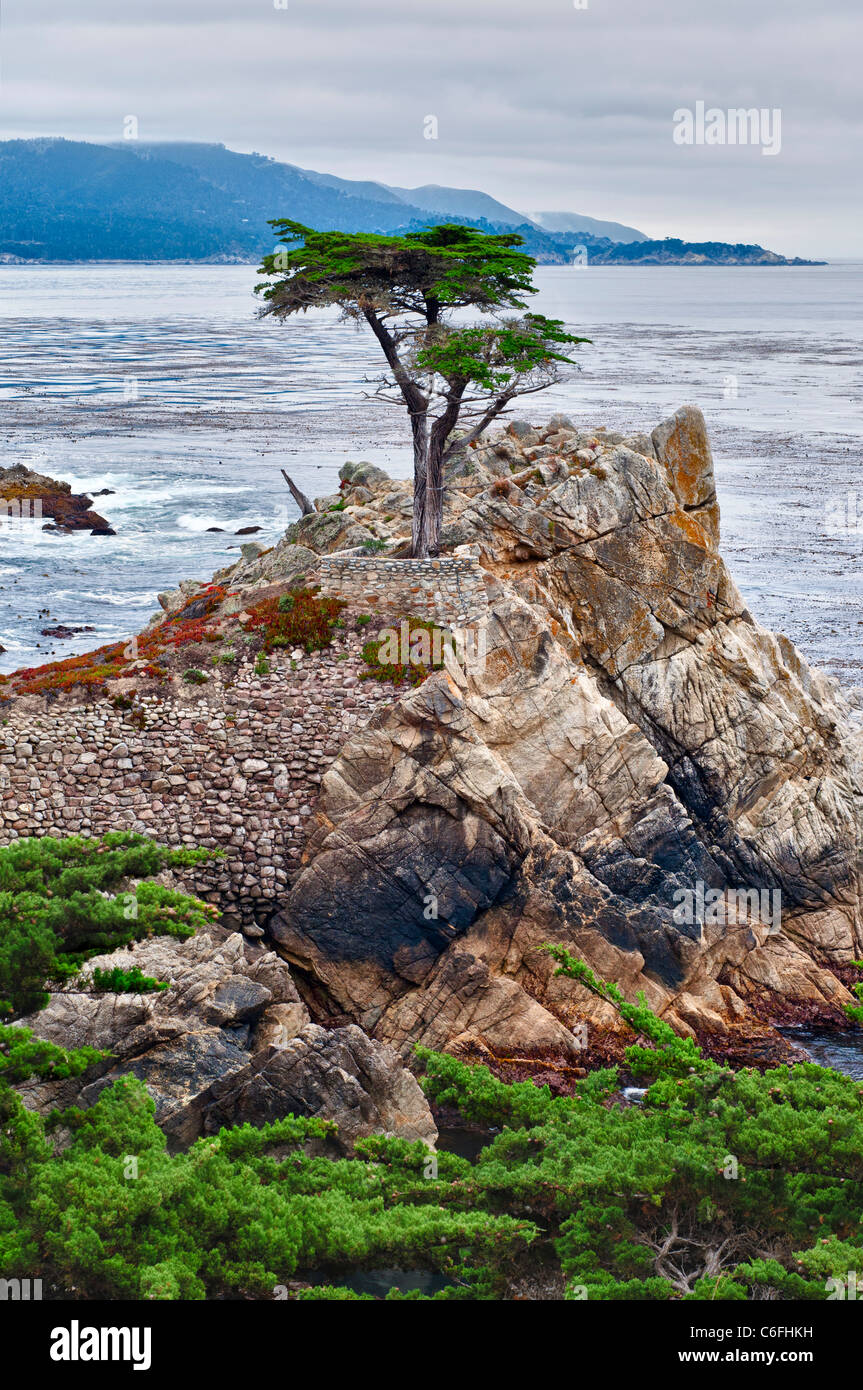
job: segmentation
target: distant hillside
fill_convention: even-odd
[[[723,243],[719,242],[689,243],[672,237],[659,241],[645,240],[628,245],[610,244],[604,249],[597,248],[590,253],[590,263],[596,265],[760,265],[810,266],[827,264],[822,261],[810,261],[799,258],[787,258],[757,245]]]
[[[646,234],[634,228],[611,221],[605,221],[573,213],[547,212],[537,212],[532,214],[530,220],[549,233],[584,232],[594,237],[607,238],[615,242],[628,243],[648,240]]]
[[[394,190],[370,181],[355,182],[281,163],[259,154],[239,154],[217,144],[185,143],[100,145],[56,139],[0,142],[0,256],[47,261],[107,259],[256,261],[274,245],[268,219],[284,215],[317,228],[390,233],[442,220],[466,221],[492,230],[522,222],[530,252],[543,261],[563,263],[570,258],[567,249],[516,212],[484,194],[443,188],[418,189],[419,205],[405,200],[410,190]],[[499,213],[508,221],[491,221],[484,212]]]
[[[282,163],[260,154],[238,154],[219,144],[183,143],[102,145],[58,139],[0,141],[0,260],[50,262],[117,260],[152,261],[256,262],[274,246],[270,218],[288,217],[321,230],[393,233],[444,221],[465,222],[489,231],[515,228],[524,239],[526,250],[543,264],[570,264],[577,247],[585,247],[591,264],[743,263],[785,264],[784,259],[759,247],[729,247],[719,243],[650,242],[637,230],[570,214],[541,214],[561,224],[554,228],[541,226],[480,191],[428,186],[415,189],[392,188],[372,181],[351,181]]]
[[[0,143],[0,254],[47,260],[127,259],[213,259],[251,261],[273,248],[273,236],[266,220],[285,214],[325,230],[344,226],[358,231],[390,231],[423,213],[397,201],[387,202],[352,196],[305,177],[299,170],[258,155],[238,155],[216,145],[106,146],[62,140],[27,140]]]
[[[392,188],[393,192],[401,196],[404,201],[427,212],[453,217],[457,219],[483,220],[502,226],[514,226],[532,221],[524,214],[516,211],[481,191],[451,188],[437,185],[426,185],[421,187],[404,189]]]

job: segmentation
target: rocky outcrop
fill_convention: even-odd
[[[585,437],[558,421],[544,436],[510,434],[491,447],[510,467],[506,481],[483,478],[450,514],[447,543],[477,545],[487,572],[489,609],[484,670],[438,672],[351,737],[326,775],[302,869],[270,929],[283,954],[330,996],[333,1009],[407,1052],[416,1039],[434,1046],[478,1045],[493,1051],[551,1050],[572,1061],[580,1050],[571,1031],[581,1020],[612,1021],[584,991],[556,980],[542,944],[562,942],[631,995],[643,987],[651,1005],[684,1030],[759,1033],[763,1016],[840,1016],[848,995],[832,969],[862,954],[858,847],[862,783],[849,709],[834,683],[808,668],[786,639],[763,630],[746,609],[718,553],[718,512],[709,444],[700,411],[687,407],[645,439]]]
[[[390,1048],[366,1037],[357,1027],[325,1030],[313,1024],[292,982],[287,966],[271,952],[248,945],[240,935],[213,928],[185,941],[160,936],[88,962],[75,982],[52,994],[44,1010],[19,1022],[44,1038],[67,1047],[89,1045],[109,1055],[83,1078],[21,1087],[25,1104],[44,1111],[59,1105],[90,1105],[105,1087],[123,1075],[136,1075],[155,1099],[157,1120],[174,1146],[184,1146],[229,1124],[250,1123],[258,1126],[291,1114],[324,1118],[338,1125],[338,1143],[347,1150],[360,1137],[379,1132],[432,1143],[438,1136],[421,1089]],[[170,985],[165,991],[138,994],[97,992],[92,986],[94,969],[139,967],[143,974]]]
[[[13,519],[43,519],[45,530],[88,530],[95,534],[104,535],[114,534],[107,521],[92,509],[92,498],[81,494],[73,494],[69,483],[56,480],[28,469],[23,465],[15,465],[8,468],[0,468],[0,514]]]
[[[779,1046],[773,1023],[845,1022],[846,978],[862,952],[860,833],[863,805],[858,717],[836,683],[810,668],[784,636],[770,633],[748,611],[719,553],[719,512],[708,435],[700,411],[687,406],[646,436],[590,431],[556,415],[544,429],[520,422],[464,451],[449,469],[444,535],[447,549],[479,561],[485,599],[467,613],[483,658],[462,666],[451,656],[419,686],[361,696],[360,643],[404,610],[404,582],[388,591],[387,577],[409,532],[411,489],[367,465],[345,465],[340,493],[297,522],[269,552],[253,546],[207,589],[186,585],[159,598],[168,616],[152,632],[172,631],[202,610],[215,637],[297,583],[316,583],[328,567],[321,559],[378,542],[387,556],[314,708],[299,681],[302,652],[274,659],[267,681],[266,734],[281,738],[271,711],[290,699],[284,738],[302,738],[304,721],[326,728],[309,790],[291,785],[288,761],[270,781],[268,761],[244,748],[240,779],[229,764],[238,731],[221,715],[247,678],[244,667],[222,693],[208,685],[207,723],[201,714],[191,728],[214,780],[202,787],[174,754],[167,778],[115,788],[117,817],[158,830],[161,815],[178,818],[163,796],[230,802],[232,846],[224,872],[247,881],[259,871],[274,910],[263,926],[282,963],[235,939],[219,969],[238,980],[189,1012],[180,980],[159,998],[114,1000],[87,991],[54,995],[34,1025],[78,1042],[106,1037],[116,1067],[140,1068],[177,1143],[241,1117],[256,1123],[297,1106],[302,1112],[339,1114],[349,1143],[358,1134],[379,1126],[412,1138],[430,1134],[428,1112],[397,1058],[409,1060],[415,1042],[522,1065],[533,1057],[551,1075],[577,1073],[614,1035],[616,1016],[574,981],[558,979],[544,945],[563,944],[632,998],[642,989],[651,1007],[720,1054],[762,1056]],[[163,725],[140,696],[148,720],[134,749],[146,750]],[[184,844],[205,825],[184,799]],[[305,797],[298,816],[282,817],[283,796]],[[18,743],[15,698],[9,698],[9,738]],[[38,829],[60,814],[45,803]],[[24,829],[15,785],[15,831]]]

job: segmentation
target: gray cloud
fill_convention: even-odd
[[[118,139],[125,115],[139,116],[141,138],[214,140],[338,174],[402,184],[441,183],[480,187],[514,207],[567,209],[632,223],[655,235],[759,241],[789,254],[859,255],[861,119],[858,100],[861,25],[855,0],[724,0],[720,6],[684,0],[589,0],[585,10],[566,0],[290,0],[283,11],[270,0],[74,0],[4,0],[0,107],[4,135],[55,134],[98,140]],[[753,147],[680,147],[672,139],[673,112],[702,100],[709,106],[781,108],[782,153],[770,159]],[[423,118],[433,113],[439,121],[439,139],[423,139]]]

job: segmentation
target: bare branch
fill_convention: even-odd
[[[283,468],[280,471],[291,492],[292,496],[299,507],[302,515],[314,514],[315,510],[314,507],[308,498],[296,485]]]

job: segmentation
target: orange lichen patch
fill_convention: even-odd
[[[12,481],[6,481],[3,486],[4,497],[11,499],[42,499],[46,490],[34,484],[23,484]]]
[[[669,441],[665,463],[665,469],[676,495],[685,506],[695,505],[705,500],[703,493],[704,485],[704,460],[699,450],[688,441],[686,446],[682,447],[674,441]]]
[[[505,680],[516,668],[516,662],[511,652],[506,649],[498,648],[488,653],[486,660],[486,675],[489,680],[496,683]],[[522,654],[523,664],[528,665]]]
[[[712,549],[711,541],[699,521],[690,513],[679,509],[669,515],[668,519],[670,523],[679,529],[687,539],[704,550]]]
[[[7,477],[2,486],[3,500],[7,503],[27,504],[23,510],[25,514],[31,510],[30,503],[39,503],[39,509],[35,514],[64,527],[75,529],[103,529],[109,524],[102,516],[91,510],[92,499],[82,494],[72,494],[70,490],[54,486],[46,486],[46,481],[36,482],[21,482]]]

